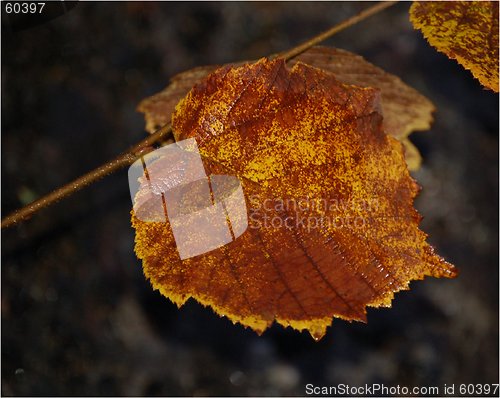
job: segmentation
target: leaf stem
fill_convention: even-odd
[[[153,150],[149,147],[171,133],[171,124],[166,124],[154,133],[138,143],[119,156],[71,182],[14,212],[2,219],[1,224],[1,228],[7,228],[17,224],[25,220],[40,210],[51,205],[61,199],[67,197],[102,178],[131,164],[140,156]],[[286,60],[293,58],[337,33],[395,4],[395,2],[387,2],[383,1],[373,6],[319,34],[303,43],[289,50],[278,55]]]
[[[104,177],[134,162],[138,157],[147,153],[153,150],[152,145],[167,135],[171,133],[171,125],[167,124],[160,128],[153,134],[144,139],[119,156],[82,176],[35,201],[12,213],[3,219],[1,223],[1,228],[7,228],[16,224],[28,218],[34,213],[52,204],[65,197],[69,196],[74,193]]]
[[[356,15],[345,20],[299,45],[278,55],[280,57],[288,60],[297,56],[306,51],[310,48],[329,38],[339,32],[383,10],[397,3],[394,1],[382,1],[362,11]]]

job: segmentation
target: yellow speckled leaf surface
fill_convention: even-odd
[[[455,59],[478,79],[483,86],[497,92],[499,91],[499,23],[498,16],[499,10],[497,1],[430,1],[428,2],[413,2],[410,11],[410,19],[414,26],[420,30],[431,45],[451,58]]]
[[[340,82],[359,86],[379,89],[381,93],[381,105],[384,118],[384,132],[400,140],[406,148],[406,159],[410,170],[416,170],[420,167],[421,159],[418,151],[407,138],[412,131],[426,130],[430,128],[433,119],[432,114],[434,110],[433,104],[425,97],[396,76],[386,72],[365,60],[362,56],[344,50],[330,47],[317,46],[310,49],[288,62],[289,66],[301,62],[334,74],[335,78]],[[152,133],[171,120],[171,115],[177,102],[185,96],[192,87],[218,67],[211,65],[192,69],[181,73],[175,76],[164,90],[142,101],[137,109],[145,114],[147,131]]]
[[[263,60],[239,67],[225,66],[215,71],[194,87],[176,107],[172,120],[176,141],[195,137],[207,174],[237,175],[244,190],[249,222],[247,230],[235,240],[215,250],[184,260],[180,260],[169,223],[145,222],[131,216],[136,233],[136,253],[143,261],[144,272],[155,288],[180,306],[190,297],[212,308],[219,314],[261,333],[274,322],[300,330],[307,329],[315,339],[321,338],[334,317],[349,320],[366,321],[366,307],[390,306],[394,293],[408,288],[409,282],[426,276],[454,277],[456,269],[436,254],[426,241],[426,236],[418,227],[420,217],[412,205],[419,188],[407,171],[401,143],[383,132],[379,90],[342,84],[329,73],[299,62],[288,70],[283,60]],[[159,159],[155,167],[170,167]]]

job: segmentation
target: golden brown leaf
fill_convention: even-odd
[[[323,336],[333,317],[349,320],[366,321],[366,307],[390,306],[394,293],[408,288],[409,282],[427,276],[454,277],[456,269],[434,253],[423,232],[418,229],[420,218],[412,204],[419,187],[408,174],[401,143],[383,132],[378,90],[342,84],[330,73],[297,62],[290,71],[282,60],[263,61],[235,68],[228,66],[218,69],[193,88],[177,106],[172,119],[175,139],[179,142],[191,138],[196,139],[207,174],[238,176],[244,191],[248,212],[248,227],[242,235],[226,245],[201,255],[181,260],[169,222],[144,222],[133,214],[132,222],[136,232],[136,253],[143,261],[144,272],[155,288],[180,306],[190,297],[212,308],[219,314],[261,333],[274,322],[300,330],[307,329],[316,340]],[[160,158],[150,166],[168,175],[172,169],[172,163]],[[140,192],[149,189],[143,178]]]
[[[380,89],[381,93],[381,103],[384,120],[384,128],[387,133],[402,141],[404,145],[411,145],[407,152],[413,154],[420,159],[417,149],[406,138],[411,132],[429,129],[433,119],[432,114],[435,108],[428,99],[403,82],[396,76],[388,73],[368,62],[362,57],[344,50],[319,46],[312,48],[289,62],[291,66],[299,61],[335,74],[336,79],[344,83]],[[196,68],[182,73],[174,77],[169,86],[161,92],[142,101],[137,109],[145,113],[147,131],[151,133],[169,121],[176,103],[197,83],[204,77],[216,69],[215,65]],[[420,164],[412,159],[407,163],[411,170],[417,170]]]
[[[419,151],[414,145],[408,138],[405,138],[401,140],[402,145],[403,143],[405,160],[410,171],[418,170],[420,167],[422,162],[422,158]]]
[[[419,28],[430,44],[450,58],[455,59],[465,68],[471,71],[483,86],[497,92],[499,91],[499,36],[498,1],[431,1],[427,2],[413,2],[410,11],[410,19],[415,28]]]
[[[160,92],[152,96],[147,98],[140,103],[137,110],[145,114],[146,124],[146,131],[152,134],[159,128],[171,121],[171,116],[176,105],[191,89],[195,84],[199,82],[218,67],[216,64],[212,66],[207,66],[197,67],[178,74],[172,78],[168,86]]]
[[[400,140],[408,136],[411,132],[429,129],[433,120],[432,115],[435,109],[432,102],[411,87],[407,85],[398,77],[388,73],[368,62],[363,57],[347,51],[328,47],[319,46],[313,48],[290,61],[291,65],[299,61],[333,73],[340,82],[358,86],[376,88],[381,91],[381,101],[384,129],[386,133]]]

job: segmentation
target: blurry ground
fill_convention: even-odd
[[[2,233],[2,395],[254,395],[305,395],[305,383],[320,385],[383,383],[387,385],[427,386],[457,383],[498,383],[498,96],[482,89],[466,70],[428,46],[407,20],[408,3],[400,4],[346,31],[326,42],[358,53],[419,89],[435,103],[438,109],[432,131],[414,135],[414,141],[425,156],[424,168],[415,176],[424,188],[416,204],[425,217],[422,226],[439,252],[462,271],[456,280],[428,280],[412,283],[412,290],[397,295],[392,309],[368,310],[368,325],[335,321],[325,338],[316,344],[309,336],[275,326],[260,337],[190,301],[181,311],[149,287],[134,253],[126,170],[118,173],[39,214],[30,221]],[[2,214],[6,213],[97,166],[144,137],[143,118],[134,109],[141,99],[162,89],[173,74],[198,65],[252,59],[290,47],[368,6],[360,3],[177,3],[143,4],[79,3],[73,10],[51,22],[22,31],[2,33]]]

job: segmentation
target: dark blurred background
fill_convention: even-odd
[[[180,310],[150,287],[133,252],[134,233],[130,225],[130,200],[125,169],[34,216],[31,220],[2,233],[2,395],[305,395],[305,383],[320,385],[383,383],[387,386],[441,386],[454,383],[498,383],[498,96],[483,89],[470,73],[429,46],[408,21],[409,3],[401,3],[343,32],[325,43],[358,53],[418,89],[435,103],[437,110],[432,130],[411,136],[425,158],[422,170],[414,174],[423,189],[415,205],[425,217],[422,226],[436,250],[461,270],[456,280],[428,280],[411,283],[412,290],[397,294],[392,309],[368,309],[368,325],[335,320],[326,337],[316,344],[309,335],[273,325],[261,338],[191,301]],[[110,159],[145,136],[143,116],[134,110],[140,100],[164,88],[172,75],[195,66],[257,58],[289,48],[369,6],[365,3],[80,3],[56,19],[21,30],[12,18],[2,18],[2,211],[4,215]]]

